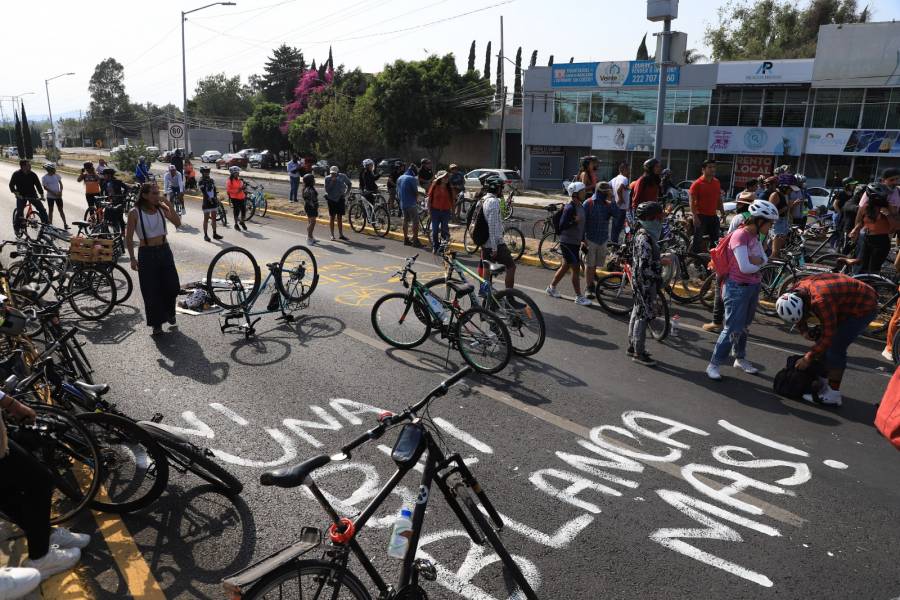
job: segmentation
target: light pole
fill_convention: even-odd
[[[672,32],[670,22],[678,16],[678,0],[647,0],[647,18],[651,21],[664,21],[661,43],[656,61],[659,64],[657,110],[655,126],[654,158],[661,160],[662,156],[662,151],[665,110],[665,99],[667,83],[668,67],[671,62],[670,49]]]
[[[57,136],[54,123],[49,95],[49,81],[65,76],[74,75],[74,72],[68,72],[50,78],[45,80],[45,90],[47,98],[49,116],[51,124],[51,130],[53,137],[53,144],[56,149],[60,147]]]
[[[184,25],[187,15],[216,5],[231,6],[236,5],[236,2],[216,2],[194,9],[187,11],[181,11],[181,28],[182,50],[183,84],[183,109],[185,145],[185,149],[186,159],[190,154],[190,137],[188,120],[187,99],[186,74],[185,30]]]
[[[15,104],[16,100],[20,100],[22,96],[29,95],[33,95],[35,92],[27,92],[16,95],[4,95],[0,96],[4,100],[8,99],[13,104],[15,113]],[[12,136],[12,130],[8,130],[9,144],[11,147],[13,143]],[[5,117],[4,115],[3,120],[4,128],[5,126]],[[2,101],[0,101],[0,107],[2,107]]]

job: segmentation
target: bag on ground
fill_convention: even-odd
[[[822,363],[817,361],[811,363],[806,370],[799,370],[795,368],[796,362],[804,356],[801,355],[792,355],[787,358],[785,367],[775,375],[773,386],[774,390],[778,395],[795,400],[802,400],[804,394],[810,394],[815,402],[820,402],[819,392],[822,384],[820,378],[825,376],[826,369]]]

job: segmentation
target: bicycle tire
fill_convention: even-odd
[[[51,288],[53,281],[49,273],[40,269],[29,261],[18,261],[9,265],[7,278],[11,288],[18,289],[34,283],[37,288],[35,292],[38,298],[43,298]]]
[[[224,226],[227,227],[228,225],[227,212],[220,200],[217,207],[216,220]]]
[[[366,213],[361,201],[353,201],[348,208],[348,220],[353,231],[357,233],[362,233],[366,227],[367,221]]]
[[[508,330],[501,318],[492,312],[480,307],[472,307],[461,314],[455,325],[455,337],[460,354],[465,362],[478,372],[486,374],[493,374],[497,373],[507,366],[512,354],[512,347]],[[487,365],[477,359],[478,351],[483,357],[494,348],[501,348],[501,353],[493,365]],[[476,319],[488,323],[486,327],[475,322]],[[471,337],[471,341],[466,340]]]
[[[760,281],[759,302],[758,300],[757,310],[767,316],[773,317],[778,316],[774,306],[777,299],[784,280],[779,279],[782,265],[775,263],[768,263],[759,270]]]
[[[247,197],[245,201],[247,214],[246,220],[252,220],[256,213],[257,208],[255,200],[252,195]]]
[[[632,312],[634,301],[633,292],[630,284],[622,273],[610,273],[597,280],[596,291],[596,298],[601,307],[610,314],[617,316],[626,316]]]
[[[532,298],[520,290],[513,288],[499,291],[494,294],[496,305],[489,308],[502,319],[508,330],[513,351],[520,356],[530,356],[536,354],[542,347],[546,338],[546,327],[544,317],[536,303]],[[533,323],[536,327],[536,340],[530,345],[519,342],[526,339],[521,333],[522,328],[526,326],[526,322]],[[508,299],[513,299],[524,305],[521,309],[511,305]]]
[[[301,245],[296,245],[285,251],[279,263],[279,273],[274,279],[275,285],[281,295],[294,302],[299,302],[308,298],[316,289],[319,279],[316,259],[312,252],[306,247]],[[311,266],[312,276],[308,273]]]
[[[446,277],[439,277],[426,282],[423,286],[428,289],[439,298],[447,302],[451,303],[455,300],[463,311],[473,306],[478,305],[478,302],[473,302],[473,294],[469,294],[461,296],[457,296],[455,292],[450,288],[446,286]],[[456,278],[451,281],[458,281]]]
[[[149,506],[163,493],[168,481],[168,462],[166,453],[155,441],[152,436],[130,419],[110,413],[96,412],[77,414],[77,419],[88,425],[92,424],[97,426],[89,429],[97,442],[102,456],[103,474],[103,491],[99,496],[107,501],[95,499],[89,504],[93,509],[121,514],[133,512]],[[147,464],[145,475],[153,481],[138,497],[132,497],[133,492],[140,492],[142,488],[134,489],[143,466],[145,460]],[[133,474],[127,473],[122,474],[117,466],[133,462],[135,467]],[[132,493],[123,497],[117,492],[120,484],[125,484],[124,492]],[[124,452],[116,452],[114,446],[124,447]],[[113,459],[113,453],[116,459],[125,459],[116,463]],[[135,451],[134,445],[141,450]]]
[[[525,238],[523,232],[515,226],[506,226],[503,231],[503,239],[507,246],[514,261],[518,261],[524,253],[525,249]]]
[[[35,243],[40,237],[40,226],[41,222],[37,212],[32,212],[27,215],[25,221],[24,236],[28,239]]]
[[[234,246],[222,250],[213,257],[207,270],[206,286],[214,303],[226,309],[236,309],[248,304],[255,296],[259,289],[261,278],[260,270],[255,258],[248,250],[238,246]],[[253,284],[249,291],[244,289],[246,270],[252,270]],[[237,278],[240,282],[240,288],[236,286],[233,278]],[[239,265],[237,261],[244,263]]]
[[[127,270],[118,263],[112,266],[111,272],[116,289],[116,304],[122,304],[129,299],[133,291],[133,279]]]
[[[379,237],[383,237],[387,236],[391,229],[390,215],[387,209],[383,205],[374,206],[373,213],[373,221],[371,225],[375,233]]]
[[[665,296],[661,290],[658,290],[656,300],[657,316],[653,319],[648,321],[647,327],[652,338],[658,341],[662,341],[666,339],[670,332],[670,309]]]
[[[878,296],[878,312],[874,320],[880,322],[880,326],[865,332],[869,337],[880,336],[886,332],[889,323],[892,317],[897,300],[898,290],[897,284],[888,280],[884,279],[877,275],[872,275],[862,274],[855,278],[866,283],[875,289]]]
[[[408,293],[394,292],[381,297],[373,305],[370,318],[374,331],[383,341],[396,348],[409,349],[414,348],[424,343],[431,333],[431,324],[430,319],[417,318],[411,319],[411,312],[417,313],[423,311],[423,307],[416,310],[417,301],[414,297],[407,303]],[[397,319],[397,326],[402,327],[407,323],[416,323],[423,327],[421,333],[411,329],[404,329],[411,332],[409,339],[400,339],[385,330],[389,323],[393,323]],[[396,303],[397,299],[404,304],[402,308]],[[388,308],[382,308],[390,301]],[[413,306],[408,306],[411,302]]]
[[[671,213],[672,217],[679,220],[683,220],[686,215],[686,209],[685,205],[681,204],[673,209]]]
[[[558,234],[551,231],[543,236],[540,240],[538,247],[538,258],[543,268],[553,270],[558,270],[562,263],[562,257],[559,246]]]
[[[264,195],[263,195],[261,199],[259,210],[260,210],[260,216],[265,218],[267,214],[268,202]]]
[[[715,298],[715,291],[714,286],[717,279],[715,273],[709,275],[702,285],[700,289],[699,297],[701,304],[709,310],[714,310]]]
[[[338,600],[371,600],[371,596],[357,577],[347,569],[322,560],[310,559],[306,560],[294,560],[266,574],[241,596],[245,600],[259,600],[283,598],[282,588],[286,582],[292,591],[300,591],[302,597],[319,598],[319,597]],[[302,596],[302,577],[307,574],[311,580],[318,585],[317,591]],[[347,590],[347,594],[340,594],[343,589]]]
[[[669,294],[673,301],[680,304],[692,304],[701,298],[700,288],[709,275],[708,263],[709,259],[707,255],[689,253],[679,257],[678,268],[667,288]]]
[[[472,227],[468,227],[464,230],[463,239],[463,245],[465,250],[469,255],[474,254],[478,250],[479,246],[475,244],[475,243],[471,236]]]
[[[77,268],[70,278],[68,284],[69,304],[78,315],[87,320],[99,320],[107,316],[112,310],[116,304],[116,288],[111,274],[105,270],[95,267]],[[97,304],[94,310],[89,309],[87,302],[88,298],[93,298]]]

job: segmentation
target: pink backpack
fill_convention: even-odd
[[[710,251],[710,266],[715,272],[719,279],[725,279],[729,273],[733,256],[729,249],[729,245],[731,237],[739,228],[719,240],[716,247]]]

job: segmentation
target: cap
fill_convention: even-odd
[[[451,163],[448,168],[448,170],[451,170],[459,168],[457,164],[453,163]]]
[[[570,183],[567,187],[567,192],[570,197],[585,189],[586,186],[581,182],[575,181]]]
[[[336,165],[332,165],[329,170],[329,173],[334,174],[340,173],[339,172],[339,170],[337,166]]]
[[[739,194],[737,198],[737,202],[742,203],[752,203],[756,198],[754,192],[744,191]]]
[[[434,180],[439,180],[447,176],[449,172],[445,170],[441,170],[435,175]]]

